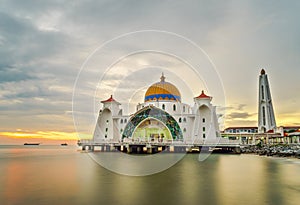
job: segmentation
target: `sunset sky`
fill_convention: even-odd
[[[107,90],[95,88],[101,84],[90,83],[97,77],[98,81],[107,68],[104,63],[93,61],[94,69],[84,75],[84,86],[78,88],[75,93],[78,101],[93,90],[98,110],[101,101],[106,99],[113,93],[122,104],[125,100],[125,93],[132,93],[128,97],[135,98],[134,102],[142,102],[144,93],[149,85],[159,80],[162,70],[166,75],[166,80],[176,85],[181,92],[183,102],[192,103],[192,97],[200,94],[202,88],[215,98],[213,102],[222,108],[226,108],[225,126],[257,126],[257,96],[258,78],[261,68],[265,69],[269,79],[276,117],[277,125],[300,125],[300,85],[299,81],[300,71],[300,12],[300,1],[295,0],[283,1],[230,0],[226,1],[219,0],[205,1],[196,0],[190,1],[171,0],[167,1],[156,1],[130,0],[122,1],[106,0],[70,1],[63,3],[57,0],[40,1],[26,0],[0,0],[0,144],[21,143],[28,141],[45,141],[53,139],[57,141],[77,140],[77,134],[73,121],[72,99],[75,82],[81,68],[90,55],[104,43],[126,33],[144,30],[160,30],[170,32],[187,38],[203,49],[213,63],[222,82],[226,105],[218,101],[219,93],[203,85],[211,80],[207,78],[193,87],[183,78],[189,78],[187,66],[169,56],[152,54],[139,55],[115,65],[116,75],[106,79]],[[179,44],[172,44],[172,49],[184,52],[186,48]],[[119,50],[126,53],[129,45],[119,43]],[[173,71],[164,69],[165,62],[169,62],[168,66],[175,66]],[[117,81],[118,91],[114,88],[117,74],[124,81]],[[140,68],[131,74],[129,66]],[[82,132],[81,135],[86,137],[90,134]],[[103,54],[109,59],[109,51]],[[132,47],[137,46],[133,42]]]

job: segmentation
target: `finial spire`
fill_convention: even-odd
[[[161,82],[165,82],[165,77],[163,72],[162,71],[162,75],[160,79],[161,79]]]
[[[264,69],[261,70],[261,75],[265,75],[265,73],[266,73]]]

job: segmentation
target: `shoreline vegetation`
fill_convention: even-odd
[[[258,144],[256,145],[252,145],[241,147],[241,154],[255,154],[261,156],[265,156],[284,157],[292,157],[300,159],[300,145],[298,144],[283,144],[265,145]]]

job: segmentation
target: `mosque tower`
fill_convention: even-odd
[[[273,108],[271,94],[267,75],[264,69],[262,69],[259,78],[259,91],[258,112],[258,132],[261,133],[271,132],[275,132],[276,128],[276,122]]]

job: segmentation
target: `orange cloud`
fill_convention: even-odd
[[[36,138],[54,140],[78,140],[78,133],[74,132],[68,132],[50,131],[39,131],[33,132],[35,131],[31,131],[21,130],[19,129],[15,132],[0,132],[0,136],[2,136],[12,138],[21,138],[25,139]],[[86,138],[90,138],[89,137],[88,135],[80,134],[81,138],[82,136],[86,136]]]

